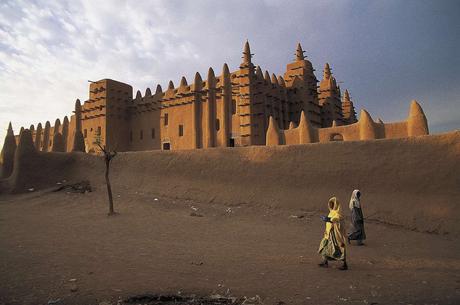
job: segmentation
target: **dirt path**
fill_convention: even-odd
[[[283,210],[250,205],[228,206],[214,202],[205,204],[119,189],[115,193],[115,206],[121,215],[108,218],[104,189],[99,189],[89,194],[75,194],[39,192],[23,195],[0,197],[0,304],[46,304],[51,300],[60,300],[57,304],[98,304],[104,301],[116,303],[118,299],[141,293],[173,293],[207,295],[215,293],[241,297],[259,295],[265,304],[396,304],[458,304],[460,300],[460,253],[459,240],[454,237],[413,232],[380,224],[368,223],[366,228],[369,239],[365,247],[349,246],[349,270],[344,272],[335,268],[321,269],[316,266],[319,260],[316,251],[324,229],[318,215],[313,215],[301,210]],[[77,289],[74,293],[70,291],[74,284]]]

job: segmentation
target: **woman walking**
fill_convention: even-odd
[[[330,198],[328,203],[329,213],[327,217],[323,215],[322,220],[326,222],[326,227],[322,241],[321,241],[318,253],[322,255],[323,261],[318,265],[321,267],[328,267],[328,261],[331,260],[342,261],[343,265],[338,269],[343,270],[347,270],[345,237],[343,218],[341,212],[340,204],[335,196]]]
[[[351,211],[351,217],[352,227],[351,232],[348,236],[348,242],[350,243],[351,240],[356,240],[358,245],[364,245],[363,240],[365,240],[366,236],[364,228],[364,219],[360,201],[361,193],[359,190],[354,190],[349,203],[349,207]]]

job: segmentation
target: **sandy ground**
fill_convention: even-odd
[[[58,304],[97,304],[106,301],[116,304],[118,299],[141,293],[173,293],[207,295],[214,293],[252,297],[259,294],[264,304],[391,304],[460,304],[460,249],[458,237],[451,234],[444,235],[415,232],[399,227],[375,223],[366,223],[368,239],[365,247],[349,246],[349,271],[339,271],[334,264],[326,270],[318,267],[319,258],[316,252],[324,227],[317,214],[296,209],[268,207],[264,205],[250,204],[229,205],[217,202],[207,203],[162,197],[154,193],[144,193],[118,187],[114,190],[116,210],[121,213],[113,217],[106,216],[107,208],[105,189],[101,186],[91,193],[83,194],[54,193],[41,191],[20,195],[0,195],[0,304],[46,304],[51,300],[59,300]],[[75,283],[78,289],[74,292],[69,291]],[[328,198],[324,198],[324,214],[327,210],[326,203]],[[191,216],[192,211],[203,217]],[[364,197],[364,211],[366,214],[366,201]]]

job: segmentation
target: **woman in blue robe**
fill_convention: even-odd
[[[364,245],[363,241],[366,237],[364,226],[364,219],[360,201],[361,193],[359,190],[354,190],[349,203],[349,207],[351,211],[351,223],[352,221],[351,231],[348,235],[348,242],[350,243],[351,240],[356,240],[358,245]]]

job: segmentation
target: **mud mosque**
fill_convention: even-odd
[[[183,76],[177,88],[171,80],[165,91],[159,84],[153,93],[148,87],[143,94],[139,91],[133,96],[133,86],[113,80],[105,79],[89,83],[89,99],[83,102],[76,101],[74,114],[61,120],[57,119],[52,127],[49,122],[29,127],[36,149],[43,152],[52,151],[59,152],[75,151],[97,152],[99,143],[114,151],[171,150],[258,145],[282,145],[337,141],[364,140],[387,138],[396,138],[429,134],[426,118],[419,104],[413,100],[407,121],[386,124],[380,120],[374,121],[366,111],[362,109],[358,121],[353,103],[347,90],[343,94],[327,62],[324,68],[322,78],[319,85],[311,62],[305,58],[303,48],[298,44],[294,61],[287,64],[284,76],[271,75],[253,63],[249,43],[245,42],[242,61],[237,71],[230,72],[229,67],[224,64],[220,75],[216,75],[213,69],[209,68],[206,80],[197,72],[191,85]],[[15,136],[10,125],[7,137],[15,137],[18,143],[19,135]],[[7,147],[11,141],[5,140],[4,153],[12,149]]]

